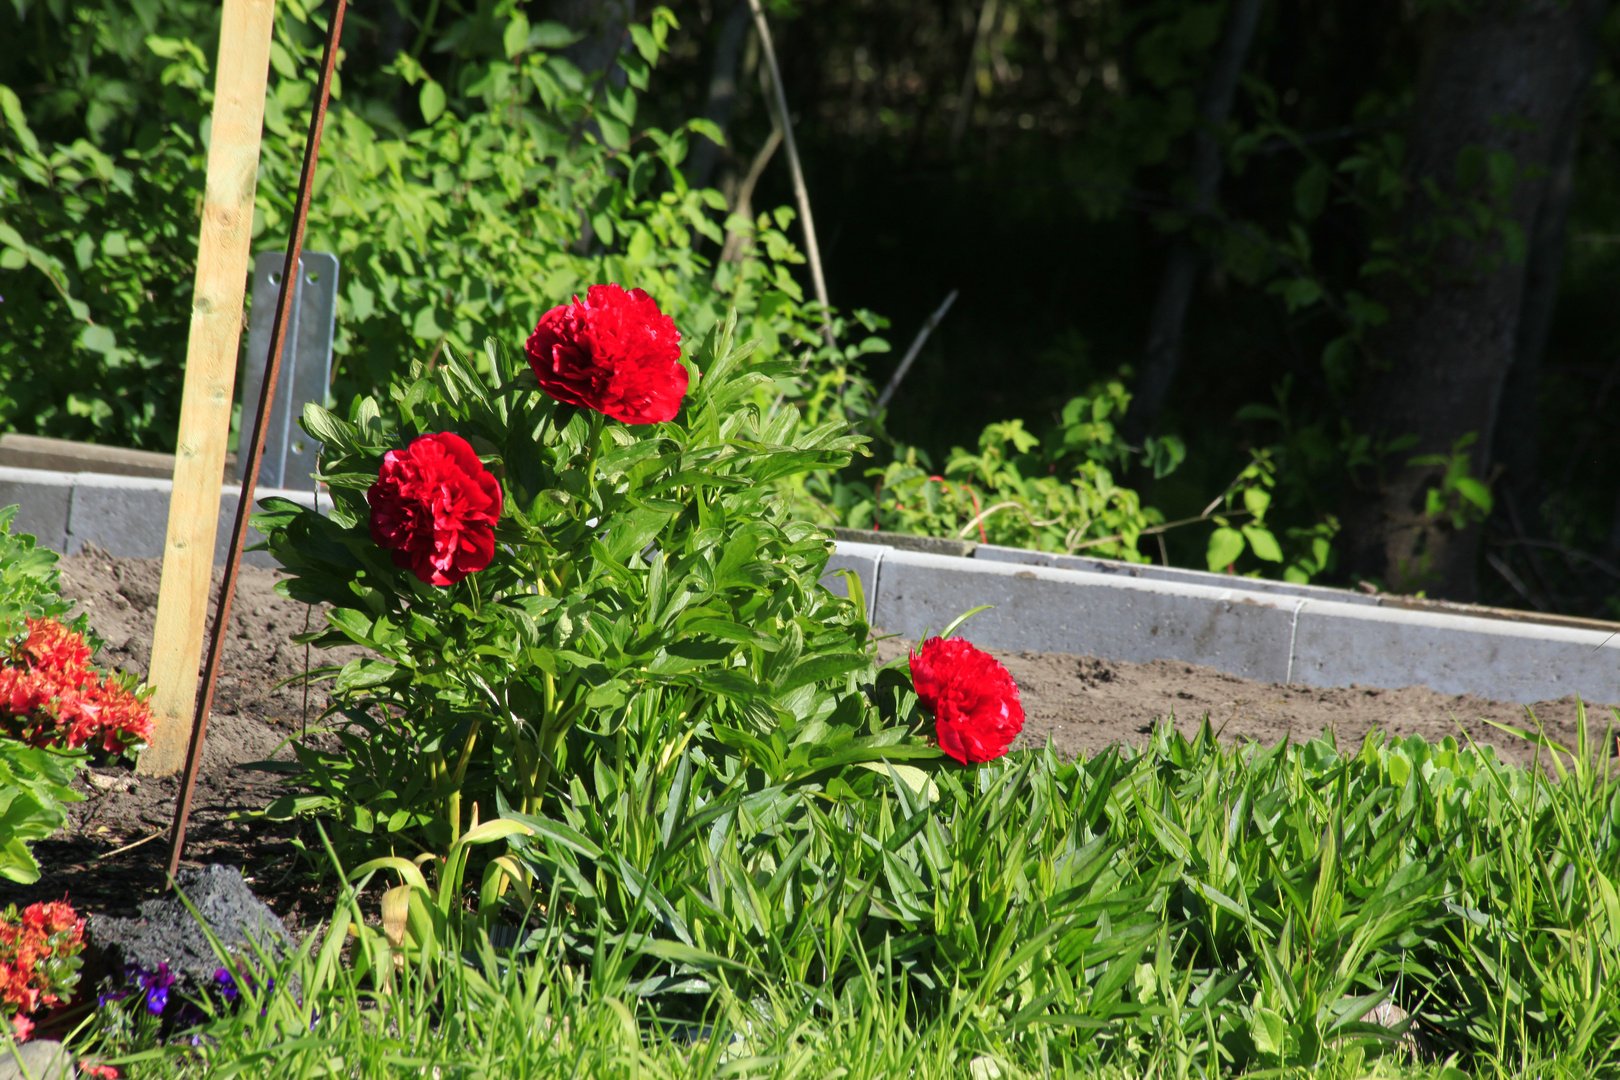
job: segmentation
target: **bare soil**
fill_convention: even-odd
[[[1018,746],[1053,745],[1061,755],[1092,754],[1116,743],[1139,743],[1162,716],[1190,734],[1207,717],[1225,740],[1265,743],[1333,735],[1341,745],[1356,745],[1370,730],[1437,741],[1449,735],[1495,745],[1506,759],[1528,763],[1533,751],[1522,741],[1489,725],[1487,720],[1522,726],[1530,721],[1523,706],[1413,687],[1393,690],[1356,687],[1324,689],[1258,683],[1170,660],[1135,665],[1073,655],[993,651],[1017,679],[1028,722]],[[306,650],[289,637],[322,622],[322,613],[275,594],[278,572],[249,566],[242,570],[188,831],[185,865],[224,863],[240,867],[256,891],[295,929],[326,916],[330,907],[330,885],[317,881],[297,845],[319,843],[296,826],[246,818],[283,792],[281,777],[252,763],[291,757],[289,741],[328,704],[324,695],[286,682],[306,670]],[[0,904],[69,897],[82,911],[129,914],[160,890],[179,778],[143,778],[121,764],[91,769],[77,781],[87,800],[68,807],[70,821],[58,836],[34,845],[44,876],[29,887],[0,882]],[[116,558],[91,549],[61,561],[63,594],[78,603],[105,644],[97,661],[144,675],[149,660],[160,572],[158,560]],[[1569,745],[1575,736],[1576,701],[1568,698],[1536,704],[1533,711],[1551,738]],[[904,655],[909,643],[892,637],[878,644],[882,660]],[[1594,726],[1601,733],[1613,717],[1607,707],[1591,707]],[[307,660],[315,668],[347,657],[315,654]]]
[[[311,692],[285,682],[306,670],[306,649],[291,642],[290,636],[322,625],[322,613],[273,592],[281,573],[245,565],[238,580],[218,688],[203,749],[182,865],[229,864],[240,867],[251,886],[291,924],[324,916],[320,892],[294,846],[298,827],[241,817],[265,806],[283,790],[279,775],[247,766],[260,761],[292,758],[289,742],[306,722],[318,719],[328,700],[318,689]],[[180,777],[151,778],[136,775],[126,762],[90,769],[76,783],[87,801],[66,806],[69,820],[63,831],[33,848],[44,873],[39,882],[24,887],[0,880],[0,904],[60,898],[66,893],[81,911],[128,915],[160,891]],[[160,560],[116,558],[91,548],[60,561],[62,594],[88,615],[91,628],[106,643],[95,659],[100,666],[147,674],[160,578]],[[313,668],[348,658],[314,653],[308,660]]]
[[[1094,754],[1111,745],[1140,743],[1162,717],[1190,737],[1207,717],[1224,742],[1272,745],[1285,739],[1295,742],[1330,736],[1341,747],[1354,748],[1374,730],[1400,739],[1416,735],[1434,744],[1447,736],[1496,747],[1500,758],[1527,765],[1534,761],[1535,747],[1524,740],[1493,726],[1489,721],[1534,730],[1538,722],[1550,739],[1563,746],[1575,746],[1578,702],[1574,695],[1526,706],[1470,695],[1446,695],[1420,685],[1394,689],[1356,686],[1330,688],[1262,683],[1222,673],[1212,668],[1166,660],[1138,663],[1107,661],[1088,656],[990,649],[1015,678],[1026,715],[1026,727],[1015,749],[1051,745],[1063,757]],[[1611,724],[1620,727],[1609,704],[1587,703],[1588,724],[1594,738],[1601,738]],[[879,643],[878,652],[883,661],[904,655],[914,643],[891,637]]]

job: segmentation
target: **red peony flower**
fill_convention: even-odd
[[[422,582],[439,586],[454,585],[468,574],[488,567],[494,552],[493,530],[503,506],[499,481],[482,466],[469,443],[453,432],[419,436],[403,449],[387,452],[377,480],[366,493],[371,508],[370,531],[374,542],[393,551],[394,566],[413,571]]]
[[[960,639],[935,638],[927,640],[909,659],[915,689],[925,708],[934,716],[940,749],[965,764],[987,762],[1003,755],[1014,738],[1023,730],[1024,718],[1017,687],[1008,670],[987,653]]]
[[[529,362],[543,390],[558,401],[596,410],[622,422],[636,424],[673,420],[688,387],[688,373],[680,362],[680,335],[673,322],[647,293],[638,288],[627,291],[614,283],[591,286],[583,303],[575,296],[573,304],[555,307],[543,315],[525,346]]]

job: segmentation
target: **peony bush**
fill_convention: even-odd
[[[272,805],[271,816],[316,815],[337,824],[331,856],[360,888],[381,872],[400,881],[383,895],[381,918],[353,907],[362,967],[391,972],[385,954],[438,949],[459,927],[569,910],[568,949],[587,949],[575,930],[640,933],[727,963],[786,949],[802,969],[809,944],[768,925],[741,926],[691,908],[684,881],[700,868],[683,855],[728,851],[738,883],[766,872],[831,911],[852,901],[868,916],[914,928],[925,913],[873,884],[858,837],[862,818],[898,799],[913,812],[933,805],[953,783],[948,770],[1000,757],[1022,726],[1015,685],[1000,664],[963,642],[930,640],[914,660],[915,687],[902,662],[876,667],[858,579],[842,599],[823,586],[830,536],[790,515],[783,479],[844,464],[861,440],[839,419],[811,425],[773,391],[792,365],[755,359],[728,321],[683,354],[680,332],[645,291],[601,284],[541,317],[521,356],[491,340],[479,369],[459,356],[413,370],[384,403],[362,397],[342,416],[311,406],[302,424],[323,445],[322,474],[334,497],[330,518],[272,499],[258,522],[290,577],[280,586],[291,598],[330,605],[327,627],[308,636],[316,645],[362,644],[368,655],[321,674],[333,682],[335,744],[314,738],[296,746],[305,791]],[[542,899],[565,882],[574,894],[565,904]],[[822,851],[805,831],[842,837]],[[639,951],[649,971],[670,961]],[[843,978],[844,960],[823,974]]]

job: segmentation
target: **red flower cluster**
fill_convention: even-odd
[[[55,621],[29,619],[29,634],[8,666],[0,667],[0,732],[36,746],[79,748],[99,738],[102,749],[115,753],[146,744],[150,736],[152,720],[146,703],[115,677],[98,673],[89,663],[91,650],[81,636]]]
[[[41,1007],[54,1005],[69,997],[72,987],[78,980],[79,954],[83,949],[84,921],[67,902],[33,903],[19,915],[13,904],[0,919],[0,1008],[10,1017],[15,1037],[21,1042],[32,1032],[33,1023],[27,1016]]]
[[[963,640],[935,638],[927,640],[918,652],[908,657],[915,688],[924,707],[934,716],[940,749],[965,764],[991,761],[1005,754],[1008,746],[1023,729],[1024,719],[1017,686],[1007,669],[988,654]]]
[[[484,467],[468,442],[452,432],[419,436],[403,449],[387,452],[378,479],[366,493],[371,510],[370,531],[374,542],[393,551],[394,566],[412,571],[423,582],[438,586],[452,585],[489,565],[494,553],[493,531],[502,510],[501,484]]]
[[[552,397],[567,404],[589,408],[626,423],[637,424],[669,421],[675,416],[688,387],[688,373],[680,362],[680,335],[674,323],[647,293],[638,288],[627,291],[614,283],[590,286],[585,300],[554,308],[543,315],[525,346],[529,362],[542,388]]]

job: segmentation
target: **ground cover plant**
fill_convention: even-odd
[[[585,875],[547,881],[514,950],[479,933],[366,980],[340,962],[350,927],[367,916],[363,894],[345,891],[331,925],[276,977],[304,991],[245,992],[246,1008],[217,1012],[193,1040],[87,1043],[132,1075],[395,1076],[669,1075],[800,1075],[837,1066],[853,1076],[1193,1076],[1319,1072],[1334,1076],[1608,1076],[1616,1073],[1615,906],[1615,777],[1582,764],[1580,745],[1553,770],[1503,767],[1489,749],[1370,739],[1358,749],[1312,744],[1222,749],[1208,729],[1190,740],[1161,728],[1144,747],[1065,764],[1040,751],[1012,755],[969,771],[936,773],[940,800],[914,799],[900,783],[872,802],[832,804],[813,788],[779,822],[728,827],[714,849],[701,835],[653,862],[640,887],[675,913],[644,909],[640,933],[617,935],[591,907],[615,860],[580,834],[567,836]],[[706,946],[727,935],[816,944],[797,968],[767,954],[729,964],[672,936],[680,911],[702,911]],[[646,795],[680,830],[698,808],[667,773]],[[706,984],[697,1016],[671,1007],[670,981]],[[622,839],[658,844],[663,815],[626,824]],[[827,902],[843,880],[859,880],[868,903]],[[649,957],[686,971],[648,978]],[[747,865],[762,850],[775,870]]]

